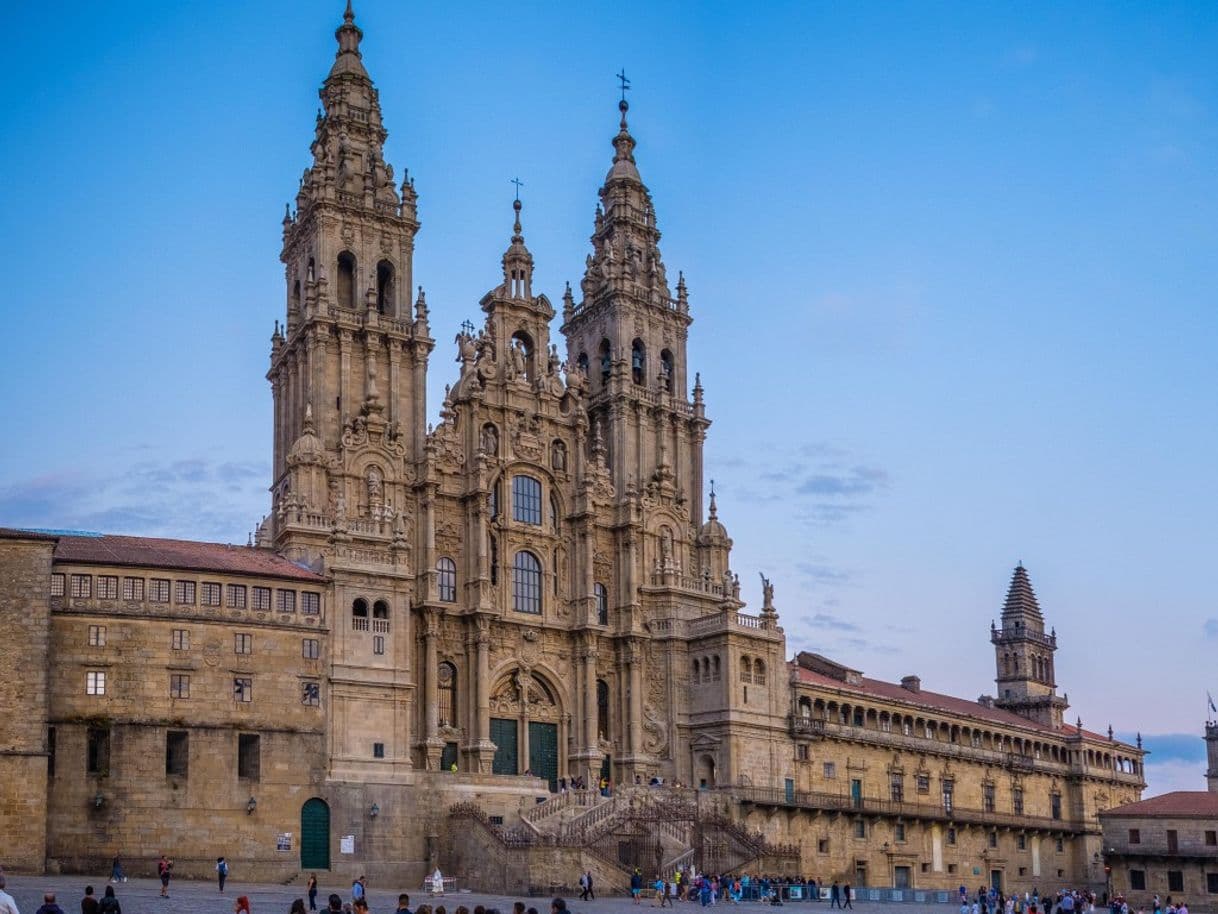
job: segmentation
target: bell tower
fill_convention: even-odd
[[[394,170],[382,155],[386,138],[377,91],[363,63],[360,46],[363,37],[349,1],[336,35],[337,55],[321,88],[310,166],[304,170],[295,200],[284,215],[281,259],[285,266],[286,316],[273,333],[269,373],[274,399],[273,512],[259,538],[299,559],[314,561],[329,537],[356,530],[391,540],[394,525],[403,526],[409,470],[422,456],[425,431],[425,373],[432,346],[422,291],[411,311],[413,242],[419,226],[413,182],[407,178],[395,186]]]
[[[696,531],[702,520],[702,452],[707,427],[700,383],[695,386],[692,403],[689,398],[686,344],[691,319],[685,280],[679,277],[674,297],[658,247],[660,235],[650,194],[642,180],[633,155],[636,143],[628,128],[625,92],[630,86],[623,74],[619,130],[612,141],[614,157],[600,193],[579,304],[569,290],[564,299],[562,331],[568,340],[568,363],[577,366],[589,381],[591,420],[602,429],[619,501],[645,493],[672,504]]]
[[[1020,563],[1014,570],[1002,612],[1002,628],[991,624],[991,638],[996,654],[996,680],[998,695],[995,705],[1045,725],[1060,729],[1067,702],[1056,694],[1054,655],[1057,648],[1055,630],[1045,633],[1044,619],[1024,565]]]

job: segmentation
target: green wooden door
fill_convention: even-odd
[[[548,781],[552,791],[557,789],[558,765],[557,736],[557,724],[529,721],[529,767],[534,775]]]
[[[304,803],[301,812],[300,849],[302,870],[328,870],[330,866],[330,811],[328,806],[322,799],[312,798]]]
[[[518,757],[518,738],[517,721],[513,720],[491,718],[490,723],[490,739],[496,744],[496,749],[492,764],[492,773],[514,775],[519,774]]]

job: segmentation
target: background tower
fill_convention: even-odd
[[[1218,792],[1218,722],[1207,721],[1205,729],[1205,738],[1208,764],[1206,773],[1207,787],[1210,792]]]
[[[1020,563],[1014,571],[1002,612],[1002,628],[991,625],[991,640],[995,648],[998,695],[995,704],[1043,724],[1057,728],[1061,727],[1063,713],[1067,706],[1065,699],[1056,695],[1054,655],[1057,648],[1055,631],[1045,632],[1044,619],[1025,568]]]

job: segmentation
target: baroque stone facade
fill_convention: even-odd
[[[170,851],[182,872],[208,875],[218,853],[240,861],[245,875],[282,878],[302,867],[414,880],[437,863],[523,890],[569,880],[578,860],[613,885],[627,863],[781,869],[866,884],[948,888],[993,878],[1009,886],[1097,881],[1098,810],[1141,795],[1142,749],[1065,723],[1052,667],[1057,635],[1048,633],[1023,567],[1016,570],[994,643],[999,695],[973,702],[923,691],[916,677],[890,685],[811,653],[789,660],[770,581],[759,612],[745,613],[727,532],[701,471],[708,421],[702,385],[685,360],[692,305],[683,277],[669,284],[653,202],[638,169],[624,100],[579,293],[567,287],[558,310],[536,290],[518,199],[500,282],[481,299],[484,322],[455,334],[456,371],[433,428],[427,427],[425,385],[435,341],[423,290],[413,294],[412,252],[419,223],[415,186],[384,161],[380,101],[360,55],[361,32],[348,5],[298,195],[284,217],[285,319],[273,333],[269,374],[274,400],[272,510],[247,548],[131,538],[3,533],[0,596],[8,652],[44,659],[20,692],[5,692],[0,821],[22,831],[26,867],[92,868],[121,851],[137,870]],[[614,799],[549,792],[574,777],[620,785]],[[633,788],[656,779],[698,790]]]

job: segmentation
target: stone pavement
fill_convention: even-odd
[[[292,885],[247,884],[230,878],[222,896],[214,883],[179,879],[171,883],[169,900],[159,898],[160,882],[150,879],[134,879],[115,887],[124,914],[231,914],[236,897],[247,894],[251,902],[251,914],[287,914],[293,899],[304,896],[304,879]],[[92,884],[99,899],[108,883],[104,877],[58,876],[28,876],[8,874],[7,892],[15,897],[21,914],[34,914],[42,903],[43,892],[54,891],[65,914],[77,914],[86,884]],[[509,914],[516,898],[458,891],[436,899],[412,887],[373,887],[367,891],[371,914],[394,914],[399,890],[409,892],[413,908],[422,903],[444,904],[450,914],[460,905],[495,907],[503,914]],[[649,901],[635,907],[627,897],[599,898],[592,902],[580,902],[577,895],[566,899],[573,914],[627,914],[649,908]],[[883,910],[895,914],[955,914],[955,906],[910,903],[890,905],[855,901],[855,910]],[[787,914],[828,914],[829,903],[790,903],[782,909]],[[328,885],[321,873],[318,906],[323,910],[329,893],[338,893],[346,902],[350,897],[350,885]],[[727,914],[727,909],[739,910],[741,914],[758,914],[770,910],[757,903],[741,904],[738,909],[721,903],[714,908],[722,914]],[[520,898],[541,914],[549,914],[549,898]],[[701,908],[693,903],[679,903],[675,909],[693,914]]]

